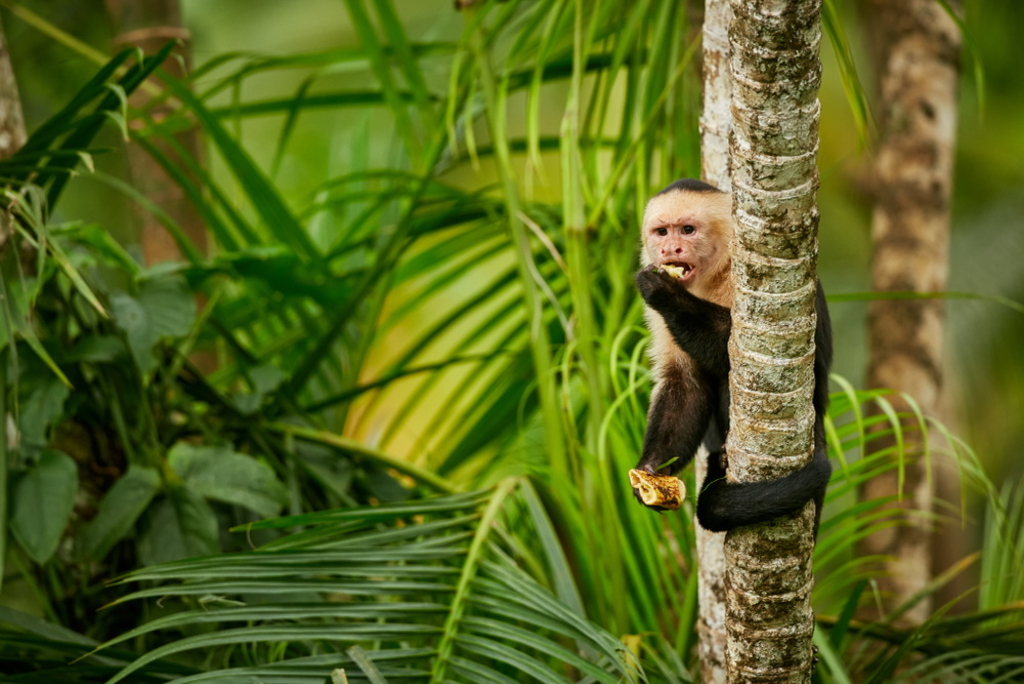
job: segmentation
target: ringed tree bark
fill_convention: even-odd
[[[729,0],[706,0],[702,38],[703,66],[703,106],[700,121],[702,178],[727,193],[731,189],[729,154],[729,135],[732,117],[730,108],[731,80],[729,65],[729,24],[732,14]],[[701,681],[705,684],[723,684],[726,680],[725,657],[726,638],[724,586],[725,568],[724,535],[704,530],[695,519],[696,543],[698,559],[698,650],[701,672]],[[707,469],[705,457],[694,458],[696,481],[703,483]]]
[[[731,167],[736,233],[733,249],[734,301],[730,345],[730,430],[727,443],[730,478],[740,482],[777,478],[805,465],[812,459],[816,266],[818,212],[816,204],[820,66],[819,56],[821,0],[731,0],[733,19],[730,28],[732,94]],[[734,530],[725,538],[726,582],[727,665],[729,682],[810,682],[813,661],[812,640],[814,621],[811,605],[814,504],[809,502],[801,512],[759,525]]]
[[[931,0],[865,0],[864,11],[869,13],[880,101],[880,134],[875,161],[873,189],[875,202],[872,220],[872,290],[877,291],[941,292],[947,288],[948,248],[957,109],[957,92],[961,35],[955,22],[937,1]],[[925,415],[938,415],[942,409],[942,349],[945,309],[942,299],[874,300],[869,308],[870,355],[867,386],[892,389],[913,397]],[[891,505],[900,525],[875,532],[860,544],[860,555],[887,555],[878,579],[884,612],[890,612],[926,586],[931,579],[930,515],[933,493],[921,455],[923,441],[919,432],[907,431],[904,445],[909,451],[901,500]],[[861,488],[864,498],[889,497],[899,493],[898,472],[894,470],[871,479]],[[931,612],[930,598],[926,598],[901,617],[903,623],[920,624]],[[890,399],[898,411],[910,411],[906,400],[896,395]],[[894,445],[894,440],[878,442],[879,449]]]
[[[0,159],[9,157],[23,145],[26,139],[26,134],[20,98],[3,30],[0,24]]]

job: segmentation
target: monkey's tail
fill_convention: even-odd
[[[707,479],[697,501],[697,518],[703,528],[716,532],[722,532],[738,527],[766,521],[797,511],[812,499],[816,502],[816,533],[824,497],[831,473],[831,466],[825,449],[817,449],[813,460],[803,468],[784,477],[775,480],[747,483],[727,483],[717,455],[710,458]]]

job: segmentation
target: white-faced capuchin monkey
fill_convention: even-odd
[[[816,307],[817,312],[814,406],[816,412],[813,459],[802,469],[777,480],[748,483],[727,483],[724,445],[729,427],[728,344],[731,328],[730,308],[732,304],[731,247],[733,227],[731,195],[701,181],[685,179],[671,184],[648,201],[642,227],[642,269],[636,275],[636,284],[647,305],[646,318],[652,335],[651,354],[655,380],[642,456],[635,468],[654,474],[675,474],[690,463],[702,441],[709,453],[707,477],[697,497],[697,518],[704,528],[717,532],[768,520],[801,509],[810,499],[816,502],[818,520],[831,471],[823,422],[828,400],[828,373],[832,359],[832,340],[829,316],[820,283],[817,288]]]

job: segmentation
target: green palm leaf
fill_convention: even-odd
[[[527,483],[508,479],[492,490],[373,508],[348,509],[281,518],[253,525],[252,529],[307,528],[253,552],[173,562],[131,573],[122,582],[155,582],[160,586],[138,590],[117,602],[125,603],[162,597],[153,620],[102,645],[95,653],[103,655],[109,647],[156,632],[188,633],[146,653],[109,680],[113,684],[162,659],[197,649],[208,654],[248,644],[287,645],[285,660],[186,677],[180,682],[218,681],[218,677],[258,674],[267,681],[321,682],[332,668],[352,668],[354,658],[343,649],[350,644],[366,645],[365,656],[387,681],[597,681],[612,684],[642,677],[634,660],[617,639],[587,620],[579,610],[559,601],[522,567],[496,530],[524,531],[531,518],[543,530],[551,526],[535,504],[529,520],[516,512],[535,498]],[[556,547],[546,546],[550,567],[565,567]],[[200,625],[217,625],[215,630],[197,630]],[[288,595],[308,597],[305,601],[287,599]],[[571,581],[563,570],[559,582]]]

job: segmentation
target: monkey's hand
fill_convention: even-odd
[[[663,314],[670,312],[676,314],[686,310],[692,307],[692,300],[697,299],[689,293],[680,280],[661,269],[653,265],[640,270],[636,275],[636,285],[645,302],[653,309]]]
[[[660,315],[679,348],[688,354],[703,368],[719,375],[729,372],[728,343],[731,327],[731,317],[729,309],[693,295],[678,279],[654,267],[647,267],[636,274],[637,286],[646,303]]]

